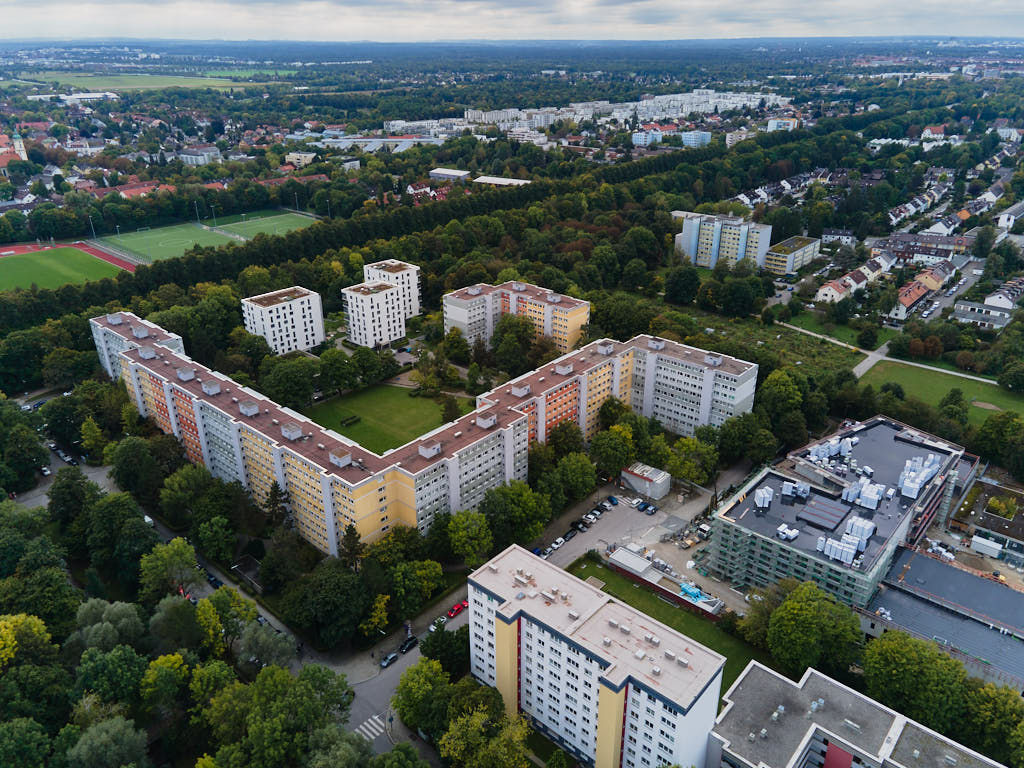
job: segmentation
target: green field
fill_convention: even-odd
[[[217,246],[236,241],[225,235],[205,229],[191,223],[181,224],[155,228],[140,232],[123,232],[119,235],[111,235],[99,239],[114,248],[126,251],[148,262],[157,261],[180,256],[197,244],[201,246]]]
[[[714,623],[684,609],[668,603],[653,592],[640,586],[607,568],[599,567],[594,563],[584,559],[576,563],[567,570],[575,576],[585,579],[592,575],[605,582],[604,591],[722,655],[727,659],[723,675],[722,692],[727,690],[750,661],[754,659],[770,667],[774,667],[774,663],[770,656],[721,629]]]
[[[118,267],[77,249],[69,247],[59,247],[44,251],[0,257],[0,290],[8,290],[19,287],[27,288],[34,284],[41,288],[55,289],[67,284],[76,284],[113,276],[121,271]],[[0,254],[5,249],[0,245]]]
[[[423,434],[441,426],[441,406],[430,398],[410,397],[408,388],[389,385],[379,385],[366,390],[318,403],[302,412],[323,426],[334,430],[354,440],[366,449],[379,453],[404,445]],[[340,421],[354,415],[360,416],[361,420],[353,425],[341,428]],[[465,413],[472,409],[474,402],[472,398],[460,398],[459,402]]]
[[[861,378],[859,382],[871,384],[877,391],[885,382],[895,382],[902,386],[906,394],[914,396],[932,405],[936,405],[954,387],[960,388],[971,405],[968,412],[969,421],[974,424],[982,424],[988,416],[999,410],[1011,410],[1024,413],[1024,396],[1003,389],[994,384],[989,384],[944,373],[890,361],[884,360],[876,364]],[[984,403],[995,408],[980,407],[974,403]]]
[[[822,320],[822,316],[818,313],[805,311],[794,317],[788,322],[793,325],[815,333],[827,335],[845,343],[855,346],[859,346],[856,339],[858,331],[847,325],[833,325],[828,330]],[[878,341],[873,350],[900,334],[897,330],[887,327],[879,327],[878,332]]]
[[[186,76],[131,74],[92,74],[81,72],[44,71],[20,73],[19,77],[29,80],[50,83],[56,81],[62,86],[68,86],[86,91],[148,90],[172,87],[195,88],[219,88],[242,87],[249,84],[238,83],[225,78],[190,77]]]
[[[213,78],[228,78],[237,77],[251,78],[255,76],[286,76],[296,74],[297,69],[229,69],[210,71],[202,73],[204,77]]]
[[[221,223],[218,218],[218,228],[247,238],[251,238],[260,233],[265,233],[270,235],[281,234],[304,228],[316,222],[316,220],[310,217],[293,213],[274,212],[268,215],[257,213],[246,215],[245,220],[241,220],[241,215],[237,216],[238,221],[231,223]]]

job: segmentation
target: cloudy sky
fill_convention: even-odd
[[[780,36],[925,35],[1024,35],[1024,3],[1020,0],[916,0],[907,3],[888,0],[821,0],[803,3],[792,0],[748,0],[742,3],[719,0],[168,0],[17,0],[0,0],[0,38],[158,37],[163,38],[417,41],[463,39],[662,39]]]

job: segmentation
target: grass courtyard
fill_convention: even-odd
[[[108,244],[114,248],[128,252],[147,262],[157,261],[181,256],[195,245],[206,246],[217,246],[236,241],[226,235],[201,228],[192,222],[163,227],[159,227],[137,232],[123,232],[119,235],[111,235],[100,238],[101,242]]]
[[[304,410],[304,414],[318,423],[355,441],[365,448],[379,454],[402,445],[442,425],[441,406],[433,399],[409,396],[410,389],[391,385],[379,385],[368,389],[318,403]],[[475,401],[469,397],[457,399],[464,413],[470,412]],[[350,426],[340,427],[341,421],[352,416],[360,416],[360,421]]]
[[[902,386],[906,394],[914,396],[932,405],[936,405],[954,387],[960,388],[969,404],[968,417],[971,424],[981,425],[989,415],[1001,410],[1011,410],[1024,413],[1024,395],[1007,391],[994,384],[989,384],[941,372],[884,360],[876,364],[861,378],[859,382],[871,384],[876,390],[887,382],[895,382]]]
[[[858,331],[847,325],[833,325],[826,327],[821,315],[815,312],[804,311],[787,322],[793,325],[818,334],[827,335],[845,343],[855,346],[859,346],[857,339]],[[878,341],[872,349],[876,349],[899,334],[897,330],[887,327],[879,327],[878,332]]]
[[[721,654],[727,658],[723,675],[722,692],[727,690],[750,661],[754,659],[770,667],[775,667],[770,655],[755,648],[739,638],[727,633],[712,622],[663,600],[653,592],[640,586],[607,568],[601,567],[585,558],[571,565],[568,571],[582,580],[592,575],[604,582],[603,591],[617,598],[712,650]]]
[[[59,247],[42,251],[10,255],[0,257],[0,290],[9,290],[15,288],[29,288],[33,283],[42,288],[55,289],[67,284],[75,284],[114,276],[121,271],[118,267],[72,247]],[[4,250],[0,245],[0,253]]]
[[[274,212],[257,212],[250,214],[233,216],[231,221],[223,223],[219,220],[217,228],[249,239],[260,233],[265,233],[269,235],[279,235],[307,227],[316,222],[314,218],[294,213],[272,211]]]

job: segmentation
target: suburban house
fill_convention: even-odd
[[[919,304],[931,291],[917,279],[900,288],[897,301],[894,307],[890,312],[888,316],[894,320],[905,321]]]

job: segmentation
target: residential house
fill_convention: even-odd
[[[915,280],[900,288],[897,301],[894,307],[887,316],[898,321],[905,321],[925,298],[929,295],[930,291],[927,286],[917,280]]]
[[[1011,310],[1015,309],[1018,302],[1024,294],[1024,277],[1018,277],[1003,283],[998,289],[994,291],[985,298],[984,303],[987,306]]]
[[[815,303],[837,303],[843,299],[849,297],[851,292],[850,288],[842,279],[838,279],[827,282],[820,287],[815,296]]]
[[[948,260],[937,264],[919,273],[915,279],[923,284],[931,291],[936,291],[943,287],[951,278],[956,271],[954,265]]]
[[[857,244],[857,238],[851,230],[833,229],[824,229],[821,238],[821,243],[824,244],[836,243],[852,247]]]
[[[957,301],[954,306],[953,319],[960,323],[973,325],[985,329],[1000,331],[1008,325],[1012,318],[1012,312],[1009,310],[970,301]]]

